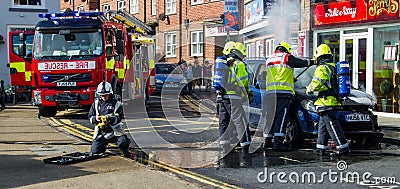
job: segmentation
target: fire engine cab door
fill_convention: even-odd
[[[340,60],[345,60],[350,63],[351,85],[355,88],[368,93],[372,95],[372,77],[365,77],[372,69],[372,57],[368,56],[373,54],[372,52],[368,52],[372,49],[371,39],[373,39],[369,37],[369,32],[364,32],[360,33],[355,33],[343,34],[342,36],[340,47]]]
[[[25,32],[25,41],[20,41],[19,32],[15,31],[14,32],[10,31],[9,34],[9,56],[10,78],[12,86],[31,86],[31,71],[32,49],[33,39],[34,35],[33,32]],[[25,48],[19,48],[24,44]],[[20,52],[21,50],[25,50],[25,52]]]

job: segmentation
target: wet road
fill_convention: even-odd
[[[313,154],[309,147],[286,153],[257,151],[245,157],[236,150],[229,154],[221,167],[217,162],[221,154],[217,144],[218,136],[218,124],[214,114],[215,108],[206,98],[201,101],[194,100],[190,97],[162,96],[153,96],[145,106],[143,102],[130,102],[124,104],[125,117],[127,125],[127,130],[136,143],[133,147],[140,147],[150,158],[173,166],[186,168],[189,172],[182,173],[171,171],[186,179],[202,183],[207,186],[234,188],[238,187],[249,188],[340,188],[383,188],[400,187],[400,179],[397,165],[400,159],[400,151],[398,146],[382,144],[382,150],[358,151],[353,151],[351,155],[341,158],[320,157]],[[84,112],[62,112],[54,119],[48,119],[52,124],[59,123],[69,126],[71,131],[76,130],[81,131],[80,135],[90,138],[93,126],[89,125]],[[359,176],[358,183],[354,177]],[[199,107],[200,101],[204,104]]]

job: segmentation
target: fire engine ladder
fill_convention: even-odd
[[[121,22],[138,32],[144,35],[145,34],[149,35],[153,33],[153,32],[152,28],[144,23],[140,20],[134,16],[128,13],[128,12],[124,10],[122,11],[109,11],[109,12],[111,15],[111,17]]]

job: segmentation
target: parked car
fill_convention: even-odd
[[[186,92],[187,79],[184,76],[184,74],[182,68],[175,63],[158,63],[156,64],[155,65],[156,71],[155,75],[156,83],[156,88],[155,92],[158,93],[176,93],[178,94],[182,92]]]
[[[375,147],[379,144],[383,136],[378,125],[377,116],[373,114],[372,110],[376,107],[376,98],[366,93],[356,89],[351,89],[351,93],[343,102],[337,113],[338,119],[347,139],[350,139],[353,146],[360,146],[364,148]],[[315,65],[307,68],[294,68],[294,74],[297,79],[295,83],[295,93],[294,100],[289,109],[289,116],[287,124],[286,141],[293,147],[298,146],[304,142],[304,139],[317,138],[319,116],[316,111],[314,104],[316,97],[311,97],[305,94],[306,87],[311,81],[316,67]],[[249,116],[250,125],[257,128],[261,115],[262,100],[265,95],[265,89],[266,69],[265,60],[257,59],[259,60],[246,60],[248,67],[248,71],[250,75],[250,89],[254,94],[254,100],[245,108],[249,110]]]

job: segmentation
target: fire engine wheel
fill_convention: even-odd
[[[302,145],[304,141],[304,136],[303,138],[300,126],[301,127],[296,119],[291,116],[290,115],[288,122],[287,120],[286,135],[285,142],[291,147],[298,147]]]
[[[44,117],[53,117],[55,116],[57,112],[57,108],[55,107],[46,107],[40,106],[39,109],[39,114]]]

